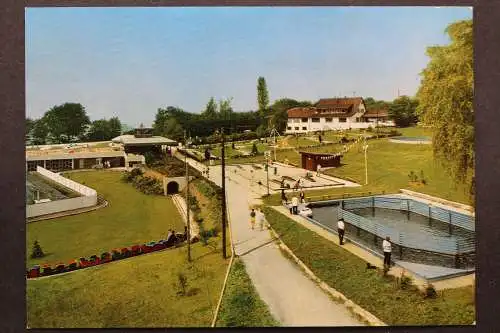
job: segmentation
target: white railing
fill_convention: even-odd
[[[43,176],[59,184],[85,196],[97,196],[97,192],[90,188],[71,180],[64,177],[56,173],[50,171],[42,167],[37,166],[37,172]]]

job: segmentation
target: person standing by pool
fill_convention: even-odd
[[[251,209],[250,215],[250,219],[251,229],[254,230],[255,223],[256,217],[256,213],[254,209]]]
[[[297,197],[294,195],[292,198],[292,214],[296,215],[297,213],[298,215],[298,205],[299,201]]]
[[[317,166],[317,172],[316,176],[318,176],[319,178],[321,170],[321,166],[319,163]]]
[[[345,232],[345,228],[344,219],[342,218],[341,217],[338,221],[338,228],[339,244],[342,245],[343,245],[343,240]]]
[[[384,268],[390,269],[391,260],[391,256],[392,248],[389,235],[385,239],[382,244],[384,255]]]

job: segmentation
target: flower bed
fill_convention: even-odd
[[[59,263],[54,266],[47,264],[42,265],[42,268],[38,265],[33,266],[31,269],[27,270],[26,275],[28,279],[59,274],[85,268],[103,264],[152,252],[158,251],[175,246],[187,239],[183,234],[177,234],[175,239],[165,240],[161,240],[157,242],[152,242],[145,244],[135,245],[118,249],[114,249],[110,252],[104,252],[99,256],[93,255],[88,258],[89,259],[82,257],[77,260],[73,260],[66,264],[62,263]],[[191,241],[195,242],[196,240]]]

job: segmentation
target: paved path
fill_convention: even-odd
[[[360,321],[354,318],[344,305],[334,302],[294,264],[283,256],[268,231],[250,230],[248,206],[261,203],[259,198],[263,191],[250,186],[249,181],[233,173],[226,173],[227,198],[231,232],[236,252],[243,260],[249,275],[262,300],[268,305],[271,312],[278,321],[284,326],[359,326],[363,325]],[[221,185],[221,180],[220,166],[211,166],[210,171],[210,179]],[[203,165],[190,159],[188,163],[200,170],[205,170]]]

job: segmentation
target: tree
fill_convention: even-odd
[[[45,256],[45,255],[42,249],[37,240],[35,240],[32,251],[31,257],[32,259],[36,258],[40,258]]]
[[[164,129],[162,133],[162,134],[174,140],[178,140],[182,139],[184,135],[184,131],[182,126],[179,124],[175,118],[170,118],[165,122]]]
[[[396,126],[401,127],[405,127],[417,124],[418,118],[416,113],[416,109],[418,105],[417,101],[407,96],[401,96],[393,101],[389,108],[389,117],[394,120]]]
[[[466,182],[470,188],[471,200],[474,193],[474,132],[473,87],[473,27],[472,20],[454,22],[445,29],[451,40],[449,45],[428,47],[427,54],[431,59],[421,74],[422,78],[420,87],[417,94],[420,103],[417,110],[424,124],[429,125],[433,132],[433,152],[436,157],[448,171],[456,182]]]
[[[389,109],[391,102],[384,101],[382,100],[375,100],[375,99],[371,97],[366,97],[368,98],[364,98],[364,103],[366,107],[367,110],[375,110],[380,109],[378,110],[385,109]]]
[[[85,109],[80,103],[67,103],[57,106],[55,106],[46,112],[43,118],[49,131],[50,136],[55,143],[66,143],[82,137],[85,131],[86,126],[90,124],[90,120],[86,113]]]
[[[205,109],[202,113],[202,117],[206,119],[216,119],[217,117],[217,105],[214,98],[212,97],[211,97],[205,108]]]
[[[286,128],[287,122],[288,121],[287,110],[292,109],[290,108],[302,106],[304,107],[313,105],[308,101],[298,101],[293,99],[287,98],[283,98],[275,101],[270,107],[271,116],[270,121],[270,126],[272,127],[274,126],[279,132],[283,132]]]
[[[89,131],[86,136],[87,140],[90,141],[106,141],[112,138],[110,132],[109,122],[105,119],[101,119],[101,120],[92,121]]]
[[[232,100],[232,98],[228,98],[230,99],[224,99],[219,101],[219,114],[221,119],[226,120],[230,120],[233,112],[231,104]]]
[[[118,117],[113,117],[108,120],[109,125],[110,135],[110,139],[121,135],[122,131],[122,125]]]
[[[263,119],[265,116],[268,108],[269,102],[269,96],[266,82],[264,77],[259,77],[258,80],[257,86],[257,90],[258,110],[261,118]]]
[[[41,119],[35,120],[31,134],[32,138],[32,143],[35,145],[42,145],[47,143],[47,139],[49,131],[49,130],[46,123],[44,119],[43,118]]]

